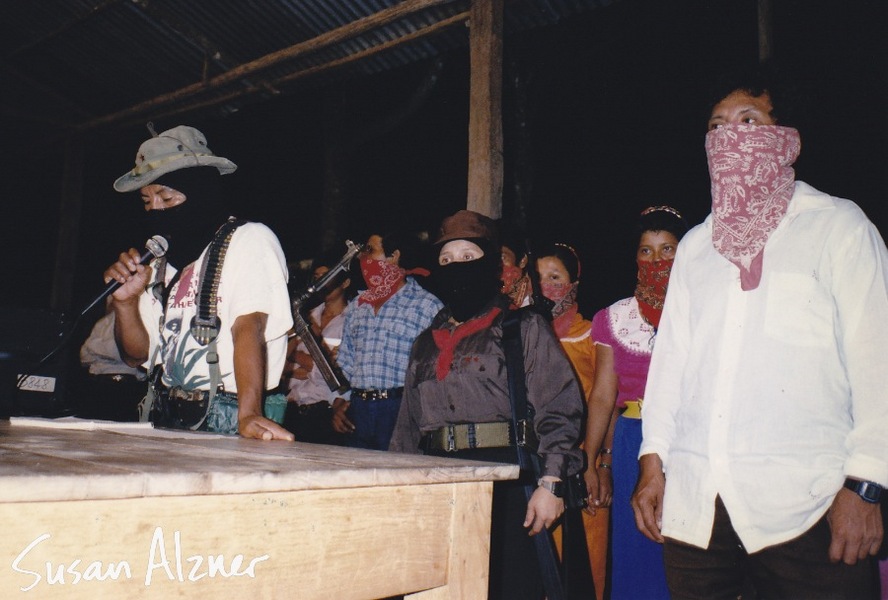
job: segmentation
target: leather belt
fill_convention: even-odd
[[[404,387],[396,387],[398,388],[382,389],[366,389],[352,388],[351,393],[351,399],[356,397],[366,401],[380,400],[401,395],[403,392]]]
[[[322,401],[324,400],[309,404],[296,404],[295,408],[298,414],[304,415],[312,412],[319,411],[324,411],[331,410],[331,405],[326,401]]]
[[[207,401],[209,397],[209,392],[205,390],[187,390],[177,386],[170,388],[161,388],[160,393],[165,394],[169,399],[173,400],[195,402]]]
[[[164,396],[171,400],[191,402],[205,402],[209,400],[209,390],[188,390],[179,386],[175,386],[171,388],[158,384],[154,388],[156,393]],[[221,384],[217,391],[217,395],[223,394],[236,399],[236,394],[226,392]],[[264,391],[263,398],[278,392],[277,388],[272,390]]]
[[[423,441],[424,447],[428,450],[442,450],[448,452],[478,448],[486,448],[507,447],[514,444],[510,424],[506,422],[494,422],[492,423],[476,423],[448,425],[426,434]]]
[[[642,411],[643,399],[639,399],[634,401],[626,401],[621,413],[621,416],[632,419],[642,419]]]

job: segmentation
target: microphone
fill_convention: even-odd
[[[168,241],[162,235],[155,235],[146,241],[145,245],[146,249],[140,256],[139,264],[145,264],[153,258],[161,258],[165,255],[169,247]],[[106,287],[80,314],[81,318],[84,315],[96,305],[119,288],[123,284],[116,280],[112,280]]]

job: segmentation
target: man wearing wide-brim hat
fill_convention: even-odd
[[[146,212],[149,235],[161,235],[169,244],[165,255],[142,265],[139,250],[131,248],[103,273],[106,283],[115,280],[122,284],[111,296],[111,307],[116,316],[115,339],[127,364],[145,366],[153,377],[141,414],[159,426],[215,431],[262,439],[294,439],[291,434],[270,418],[279,404],[280,419],[287,400],[275,392],[284,364],[288,330],[292,327],[285,258],[277,237],[263,224],[235,220],[225,208],[220,177],[235,172],[236,164],[211,152],[204,135],[194,127],[178,126],[154,136],[139,147],[134,168],[116,180],[113,187],[120,192],[138,192]]]

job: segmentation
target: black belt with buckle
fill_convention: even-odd
[[[398,388],[382,389],[368,389],[352,388],[351,393],[352,400],[356,397],[366,401],[381,400],[398,396],[403,393],[403,387],[396,387]]]

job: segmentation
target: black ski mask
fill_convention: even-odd
[[[501,290],[502,284],[500,277],[502,265],[500,255],[496,248],[486,240],[472,239],[470,241],[479,245],[485,253],[481,258],[466,262],[456,262],[437,266],[434,272],[435,289],[443,303],[450,309],[452,318],[459,322],[464,322],[478,315]]]
[[[222,197],[222,189],[218,170],[211,167],[191,167],[164,174],[152,183],[167,186],[183,193],[187,199],[182,204],[165,210],[148,210],[146,224],[148,237],[157,234],[164,236],[169,241],[169,249],[166,256],[170,264],[180,270],[198,258],[203,250],[210,242],[215,232],[227,219],[229,215]]]

